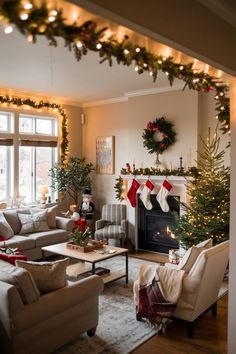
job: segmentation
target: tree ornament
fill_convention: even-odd
[[[156,163],[159,164],[160,162],[158,158],[158,155],[163,153],[166,150],[172,145],[175,143],[176,139],[176,134],[174,130],[172,129],[173,125],[172,123],[166,121],[164,117],[160,117],[162,118],[158,118],[152,122],[150,121],[148,122],[147,127],[144,131],[142,135],[143,140],[143,144],[149,151],[149,153],[157,153],[157,158]]]

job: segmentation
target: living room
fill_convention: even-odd
[[[174,169],[179,167],[181,156],[183,160],[183,166],[187,169],[193,165],[197,156],[196,152],[201,148],[199,136],[207,136],[209,125],[213,130],[216,124],[214,108],[215,106],[214,93],[210,92],[206,94],[188,90],[182,91],[183,83],[179,82],[174,86],[170,88],[168,81],[160,77],[164,87],[164,92],[159,92],[157,84],[153,89],[152,78],[148,77],[142,89],[127,88],[122,94],[114,96],[95,97],[84,100],[84,104],[76,106],[70,102],[75,102],[75,95],[63,105],[68,115],[69,156],[84,156],[88,162],[96,163],[96,137],[103,136],[115,136],[115,173],[111,175],[93,174],[93,200],[98,214],[104,204],[116,203],[114,187],[115,180],[119,175],[121,170],[127,163],[138,168],[153,166],[155,162],[155,156],[151,154],[143,147],[142,134],[148,122],[165,115],[166,120],[174,123],[177,135],[176,144],[161,155],[160,159],[164,167]],[[57,50],[62,51],[67,50],[61,46],[51,50],[48,59],[48,71],[44,73],[51,85],[57,86],[60,80],[57,76],[56,68],[59,64],[60,60]],[[26,78],[23,87],[18,89],[19,97],[25,91],[32,97],[41,99],[42,95],[38,94],[38,90],[31,91],[27,86]],[[1,91],[3,95],[11,93],[14,97],[17,92],[13,85],[4,84]],[[127,74],[127,70],[132,70],[132,75],[139,79],[139,75],[131,68],[121,68],[121,72],[117,73],[124,79]],[[103,77],[103,70],[112,74],[112,69],[117,70],[117,65],[109,68],[107,64],[102,64],[99,76]],[[222,135],[221,147],[225,147],[228,141],[228,135]],[[18,43],[19,47],[29,45],[22,36],[22,42]],[[230,149],[227,149],[225,161],[228,166]],[[73,54],[68,52],[69,64],[74,61]],[[41,47],[36,54],[32,54],[33,61],[37,63],[36,59],[40,52]],[[233,159],[233,145],[231,151],[231,167]],[[95,59],[88,54],[93,66]],[[32,72],[29,70],[28,76],[32,78]],[[114,77],[112,85],[116,83],[116,77]],[[231,138],[234,133],[233,126],[231,132]],[[151,86],[146,86],[149,79]],[[95,73],[89,72],[88,77]],[[6,106],[2,108],[7,112]],[[75,63],[79,67],[81,63]],[[53,98],[58,97],[54,93]],[[50,95],[46,94],[44,98]]]

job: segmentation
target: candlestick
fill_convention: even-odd
[[[180,165],[179,170],[182,171],[183,171],[183,159],[181,155],[179,159],[180,159]]]

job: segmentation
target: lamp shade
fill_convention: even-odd
[[[48,186],[44,185],[40,185],[42,186],[39,186],[39,193],[43,195],[50,193],[49,192]]]

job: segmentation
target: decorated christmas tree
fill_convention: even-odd
[[[214,244],[219,243],[229,238],[229,220],[230,198],[230,173],[229,168],[224,166],[224,151],[219,151],[220,138],[215,134],[212,139],[209,133],[206,143],[202,139],[203,148],[203,152],[199,154],[199,170],[198,174],[192,181],[188,181],[187,189],[187,193],[189,197],[189,204],[182,203],[183,215],[176,217],[177,225],[173,232],[180,243],[182,247],[186,249],[208,238],[212,238]]]

